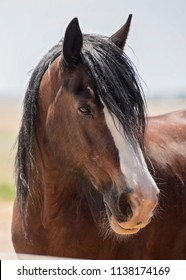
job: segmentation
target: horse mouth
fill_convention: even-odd
[[[135,234],[143,227],[133,227],[129,228],[129,227],[126,228],[120,225],[120,223],[116,220],[107,204],[105,202],[105,206],[107,215],[111,229],[117,234],[122,235],[130,235]]]
[[[134,228],[136,227],[130,228],[125,228],[120,225],[115,219],[112,215],[110,218],[110,225],[113,231],[118,234],[121,235],[130,235],[135,234],[142,228]]]

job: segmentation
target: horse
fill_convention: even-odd
[[[85,259],[153,259],[186,259],[186,111],[180,111],[154,117],[148,117],[144,94],[136,70],[124,51],[130,27],[132,15],[130,15],[124,25],[110,37],[98,35],[82,34],[77,17],[70,22],[65,32],[64,38],[47,53],[36,67],[32,75],[25,95],[22,122],[19,133],[15,168],[16,176],[16,198],[14,204],[12,220],[12,241],[16,252],[21,253]]]

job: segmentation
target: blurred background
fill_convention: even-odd
[[[153,115],[179,109],[186,108],[186,15],[186,0],[158,0],[154,1],[144,0],[75,0],[39,0],[15,0],[0,0],[0,7],[0,130],[0,252],[13,251],[10,239],[10,228],[14,189],[13,166],[16,149],[15,143],[20,124],[24,94],[30,77],[35,66],[44,54],[63,37],[66,27],[73,17],[78,17],[81,28],[84,33],[95,33],[110,36],[123,25],[129,14],[133,14],[132,24],[125,51],[131,59],[139,72],[147,101],[149,114]]]

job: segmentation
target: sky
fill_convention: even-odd
[[[78,17],[81,29],[83,33],[95,33],[110,36],[118,30],[124,23],[131,12],[133,17],[130,31],[125,51],[131,59],[136,67],[141,78],[144,89],[149,94],[159,92],[163,92],[167,94],[186,93],[186,0],[180,0],[77,0],[0,0],[0,97],[23,97],[33,69],[45,53],[63,37],[66,27],[73,17]]]

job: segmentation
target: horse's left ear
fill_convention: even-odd
[[[69,24],[66,30],[63,43],[63,60],[67,65],[71,65],[72,66],[76,64],[80,58],[80,54],[83,42],[82,33],[79,26],[78,19],[76,18],[74,18]]]
[[[125,45],[127,38],[130,27],[132,16],[132,15],[131,13],[128,17],[128,18],[125,24],[114,34],[109,38],[112,42],[120,48],[123,49]]]

